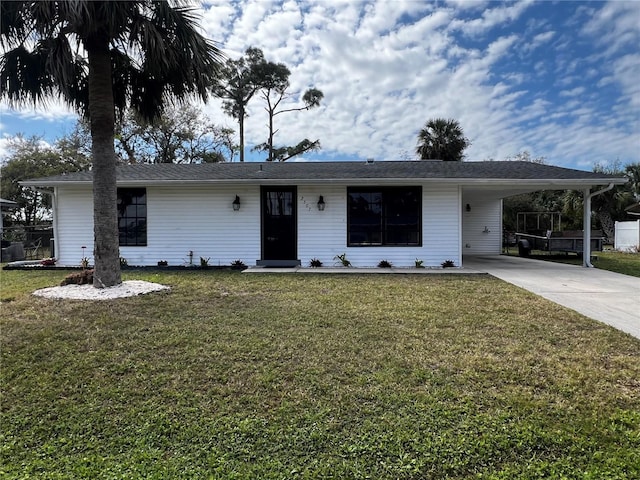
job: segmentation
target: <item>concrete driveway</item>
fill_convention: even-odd
[[[588,317],[605,323],[634,336],[640,339],[640,278],[593,268],[587,268],[571,265],[501,255],[503,256],[481,256],[465,257],[462,262],[465,268],[484,272],[574,310]]]

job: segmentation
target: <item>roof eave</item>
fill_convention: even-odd
[[[464,186],[524,186],[549,185],[561,189],[607,185],[611,183],[618,185],[626,183],[627,179],[623,177],[618,178],[542,179],[494,178],[443,178],[429,177],[393,178],[362,177],[358,178],[318,178],[314,179],[304,178],[278,179],[267,178],[227,179],[202,179],[184,180],[159,179],[149,180],[140,179],[130,180],[121,180],[116,183],[121,186],[215,185],[219,184],[230,185],[245,185],[250,184],[269,185],[283,185],[287,184],[304,185],[323,183],[329,183],[341,185],[370,183],[375,182],[379,183],[410,184],[415,182],[458,184]],[[19,182],[21,186],[29,187],[87,186],[92,184],[92,180],[68,180],[48,181],[31,180]]]

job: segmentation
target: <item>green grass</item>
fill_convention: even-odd
[[[1,273],[1,381],[0,478],[158,478],[282,479],[287,478],[465,479],[560,478],[603,479],[640,478],[640,341],[491,277],[401,275],[252,275],[222,271],[170,272],[126,271],[125,277],[170,284],[172,292],[103,302],[49,300],[29,295],[33,289],[58,283],[64,272],[5,271]]]
[[[640,253],[632,253],[612,251],[605,251],[601,252],[596,252],[597,258],[592,262],[595,267],[615,272],[633,276],[640,277]]]

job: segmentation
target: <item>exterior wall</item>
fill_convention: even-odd
[[[614,246],[616,250],[627,251],[633,250],[640,246],[640,220],[635,221],[619,222],[615,222],[615,244]]]
[[[182,187],[147,187],[147,247],[120,247],[120,255],[128,260],[129,265],[156,265],[159,260],[165,260],[170,265],[188,265],[190,261],[199,266],[201,257],[208,258],[209,266],[228,265],[235,260],[241,260],[248,265],[254,264],[255,260],[260,258],[260,229],[259,186],[232,187],[228,186]],[[241,207],[239,211],[233,211],[232,202],[237,194],[241,199]],[[191,259],[188,252],[193,252]]]
[[[93,211],[92,188],[88,187],[75,187],[57,188],[57,203],[54,233],[57,264],[61,266],[79,266],[83,255],[82,245],[86,247],[84,254],[93,265]]]
[[[341,186],[321,185],[323,186],[298,186],[298,256],[303,266],[307,266],[311,258],[318,258],[326,266],[338,265],[334,256],[344,253],[353,266],[369,267],[376,266],[382,259],[391,262],[393,266],[404,267],[414,266],[416,259],[422,260],[424,266],[439,266],[446,260],[452,260],[457,267],[461,265],[459,242],[460,237],[459,222],[459,195],[457,186],[423,186],[422,228],[423,240],[421,247],[385,247],[381,246],[363,247],[347,247],[347,186]],[[317,210],[316,203],[322,194],[326,204],[325,210],[321,212]]]
[[[209,258],[209,265],[227,265],[238,259],[251,266],[261,257],[260,188],[257,184],[248,186],[147,187],[147,247],[120,247],[120,255],[132,266],[152,266],[165,259],[169,265],[184,265],[190,262],[189,251],[193,252],[193,262],[199,266],[200,257]],[[307,266],[312,258],[319,258],[325,266],[335,266],[334,256],[345,253],[354,266],[375,266],[384,259],[399,267],[413,266],[416,259],[422,260],[424,266],[438,266],[446,260],[452,260],[457,267],[462,264],[460,243],[461,231],[459,188],[455,185],[423,186],[422,230],[423,238],[422,247],[346,247],[347,186],[323,185],[302,185],[297,187],[298,237],[298,256],[303,266]],[[59,265],[78,265],[83,254],[81,245],[88,247],[84,253],[93,264],[93,225],[92,196],[90,187],[65,187],[58,190],[56,245]],[[231,204],[236,194],[242,199],[240,211],[233,211]],[[317,209],[317,201],[322,194],[326,205],[324,212]]]
[[[462,245],[463,255],[475,255],[500,254],[502,247],[502,201],[499,199],[484,199],[478,196],[464,196],[461,209],[462,213]],[[470,211],[466,211],[467,203],[470,207]]]

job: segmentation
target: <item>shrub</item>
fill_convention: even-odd
[[[455,262],[451,260],[445,260],[445,261],[441,263],[442,268],[446,268],[455,267]]]
[[[309,266],[314,268],[318,268],[323,266],[323,262],[320,260],[316,258],[310,259]]]
[[[415,261],[415,268],[424,268],[423,264],[423,260],[420,260],[416,258]]]
[[[392,268],[392,263],[386,260],[382,260],[378,263],[377,267],[380,268]]]
[[[166,266],[168,266],[168,262],[165,260],[160,260],[157,262],[157,266],[161,267]]]
[[[200,257],[200,264],[201,268],[206,268],[210,265],[209,264],[210,257],[204,258],[206,257]]]
[[[235,270],[243,270],[247,268],[247,265],[240,259],[236,259],[238,260],[234,260],[231,264],[231,268]]]
[[[94,269],[86,269],[79,272],[74,272],[66,276],[60,284],[62,286],[76,284],[76,285],[91,284],[93,283],[93,277]]]

